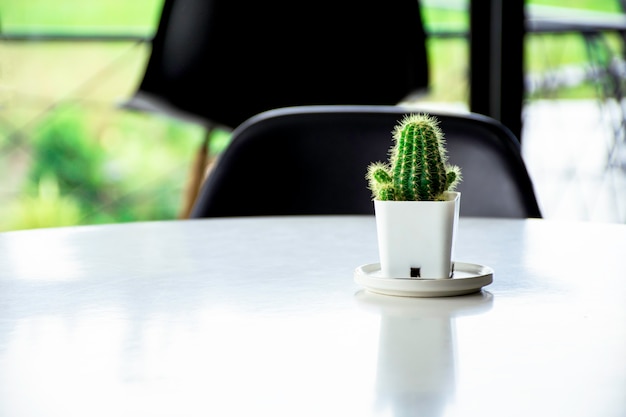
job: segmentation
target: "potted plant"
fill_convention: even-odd
[[[452,260],[455,236],[459,215],[460,193],[453,190],[461,180],[461,168],[448,164],[443,133],[436,118],[424,113],[408,115],[396,125],[393,131],[393,141],[388,162],[373,162],[368,168],[366,176],[374,201],[380,262],[380,277],[385,278],[403,278],[444,279],[451,278],[454,270]]]

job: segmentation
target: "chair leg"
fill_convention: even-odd
[[[213,128],[209,127],[196,153],[192,164],[186,189],[183,198],[182,210],[178,218],[185,219],[189,218],[193,206],[206,176],[207,169],[210,165],[213,159],[209,148],[211,136],[213,132]]]

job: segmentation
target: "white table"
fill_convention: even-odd
[[[495,271],[493,283],[474,295],[445,298],[407,298],[378,295],[363,291],[352,279],[356,266],[378,261],[374,218],[369,216],[348,217],[254,218],[174,221],[22,231],[0,234],[0,417],[99,416],[375,416],[563,416],[624,417],[626,413],[626,275],[623,264],[626,253],[626,225],[461,218],[455,259],[491,266]]]

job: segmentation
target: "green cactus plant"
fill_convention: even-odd
[[[371,191],[374,199],[385,201],[433,201],[444,200],[444,191],[453,191],[461,180],[461,171],[459,167],[447,164],[447,155],[443,133],[436,118],[425,113],[408,115],[393,129],[393,136],[394,142],[390,150],[390,157],[388,163],[376,162],[369,165],[366,176]]]

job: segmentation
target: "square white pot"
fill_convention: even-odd
[[[444,279],[451,278],[454,244],[459,215],[460,197],[460,192],[446,192],[444,201],[374,201],[381,271],[380,276],[387,278],[411,278]]]

